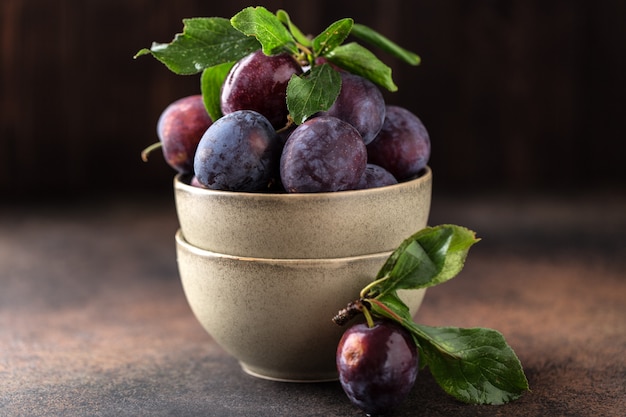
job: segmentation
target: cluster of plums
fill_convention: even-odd
[[[288,54],[267,56],[259,50],[244,58],[233,66],[222,87],[220,101],[222,117],[214,121],[208,115],[201,95],[188,96],[171,103],[159,117],[157,131],[165,159],[170,166],[191,178],[192,185],[209,189],[248,192],[304,193],[341,191],[387,186],[419,176],[430,156],[429,134],[418,117],[405,108],[386,104],[381,92],[375,84],[365,78],[340,70],[342,84],[338,98],[328,110],[318,112],[300,125],[290,124],[286,102],[287,85],[292,75],[303,74],[301,66]],[[349,399],[369,415],[382,414],[400,404],[412,389],[418,370],[418,356],[416,346],[410,334],[400,326],[388,321],[379,321],[373,326],[358,323],[348,329],[339,343],[336,359],[341,384]]]
[[[335,102],[328,110],[318,112],[299,125],[289,123],[286,99],[287,84],[292,76],[304,74],[301,65],[289,54],[269,56],[258,50],[243,58],[233,66],[222,86],[220,104],[223,116],[213,122],[208,115],[201,95],[188,96],[171,103],[159,117],[157,132],[166,162],[180,173],[193,175],[193,184],[209,189],[248,192],[279,192],[296,193],[329,192],[369,188],[393,184],[418,176],[430,158],[430,141],[428,133],[419,118],[405,108],[386,104],[381,91],[374,83],[360,76],[338,69],[342,79],[341,90]]]

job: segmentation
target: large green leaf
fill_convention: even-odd
[[[335,22],[332,24],[321,33],[313,39],[313,48],[315,56],[323,56],[342,44],[350,33],[353,25],[353,19],[349,18],[345,18]]]
[[[408,308],[394,292],[377,298],[365,300],[375,315],[393,320],[411,332],[419,349],[422,367],[428,367],[431,373],[444,391],[461,401],[477,404],[502,404],[518,398],[529,388],[521,363],[511,347],[506,342],[502,334],[492,329],[480,328],[432,327],[418,324],[413,321]]]
[[[236,61],[256,50],[260,49],[260,45],[256,39],[245,35],[233,28],[228,19],[214,17],[210,18],[192,18],[183,20],[184,26],[183,32],[175,35],[174,39],[169,43],[153,43],[150,49],[142,49],[134,57],[151,54],[176,74],[185,75],[200,73],[205,69],[226,62]]]
[[[398,88],[393,81],[391,73],[391,68],[378,59],[374,54],[367,49],[356,43],[352,42],[337,47],[328,52],[325,56],[329,61],[350,72],[364,77],[392,92],[397,91]]]
[[[479,241],[471,230],[456,225],[440,225],[440,226],[424,228],[402,242],[400,246],[393,252],[380,269],[376,278],[378,284],[371,286],[369,290],[372,296],[383,294],[400,289],[415,289],[431,287],[446,281],[457,275],[462,269],[469,250],[472,245]]]
[[[245,35],[254,37],[261,43],[263,52],[267,55],[273,55],[281,52],[288,51],[295,54],[298,50],[293,36],[276,15],[270,12],[262,6],[256,7],[247,7],[232,17],[230,21],[233,27]]]
[[[449,394],[460,400],[468,403],[489,404],[503,404],[519,398],[529,387],[522,365],[513,350],[506,342],[502,334],[496,330],[482,328],[431,327],[413,323],[414,333],[418,340],[422,357],[440,386]]]

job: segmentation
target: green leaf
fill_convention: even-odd
[[[392,253],[379,271],[375,282],[379,282],[369,288],[370,296],[375,296],[402,289],[415,289],[431,287],[451,279],[459,273],[462,269],[470,247],[478,241],[473,231],[459,226],[451,225],[440,225],[440,226],[424,228],[403,241],[399,247]]]
[[[321,64],[323,65],[314,66],[309,73],[303,76],[299,76],[293,75],[288,84],[287,89],[287,107],[292,118],[296,124],[301,124],[312,115],[320,111],[328,110],[332,105],[336,99],[341,89],[341,75],[328,64]]]
[[[492,329],[478,328],[433,327],[417,324],[412,319],[409,309],[394,292],[377,298],[365,300],[374,315],[390,319],[398,323],[411,332],[419,349],[422,367],[428,366],[432,374],[443,390],[461,401],[477,404],[502,404],[518,398],[529,388],[521,363],[511,347],[506,342],[502,334]]]
[[[356,43],[352,42],[337,47],[325,55],[328,60],[340,67],[353,73],[364,77],[392,92],[397,91],[397,87],[393,81],[390,68],[381,61],[371,52],[367,49]]]
[[[402,325],[405,325],[405,322],[411,322],[412,320],[410,310],[407,305],[403,302],[395,291],[393,291],[388,293],[379,295],[378,297],[372,299],[368,298],[363,300],[368,303],[375,314],[381,317],[387,317],[397,322]]]
[[[192,18],[183,20],[184,26],[183,32],[175,35],[174,39],[169,43],[153,43],[150,49],[141,49],[134,58],[151,53],[158,60],[164,64],[173,72],[180,75],[187,75],[199,73],[205,69],[226,62],[236,61],[261,47],[255,38],[248,37],[232,27],[228,19],[214,17],[212,18]]]
[[[220,103],[220,99],[221,87],[229,72],[235,63],[234,61],[232,62],[228,62],[207,68],[203,72],[201,78],[201,90],[204,104],[210,117],[214,121],[218,120],[222,115]]]
[[[298,27],[294,25],[286,11],[281,9],[276,12],[276,15],[279,20],[288,27],[295,40],[299,43],[307,47],[312,46],[312,42],[311,39],[302,33]]]
[[[338,46],[341,45],[350,33],[354,22],[352,18],[345,18],[333,23],[320,34],[313,39],[313,51],[316,56],[324,56]]]
[[[355,24],[352,28],[351,34],[360,39],[398,58],[411,65],[419,65],[422,59],[416,54],[401,47],[389,39],[378,32],[362,24]]]
[[[232,26],[239,31],[246,35],[255,37],[261,43],[263,52],[267,55],[274,55],[286,51],[296,54],[298,50],[293,36],[282,23],[277,16],[270,12],[262,6],[257,7],[247,7],[232,17],[230,21]]]
[[[417,338],[421,356],[439,385],[449,394],[464,402],[478,404],[503,404],[519,398],[525,391],[530,389],[520,361],[501,333],[493,329],[477,328],[433,327],[412,323],[413,334]]]

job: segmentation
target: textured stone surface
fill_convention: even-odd
[[[248,376],[200,327],[185,301],[177,275],[173,235],[177,225],[172,202],[128,202],[104,201],[63,206],[0,207],[0,415],[135,416],[139,415],[232,416],[356,416],[363,415],[348,402],[338,383],[290,384],[265,381]],[[523,362],[532,390],[520,399],[504,406],[476,406],[461,404],[443,393],[426,370],[421,373],[409,399],[393,416],[602,416],[622,415],[626,402],[626,263],[625,259],[626,201],[608,196],[570,199],[454,198],[434,196],[431,224],[450,222],[474,228],[484,240],[474,248],[460,277],[429,291],[417,319],[425,324],[492,327],[501,331]]]

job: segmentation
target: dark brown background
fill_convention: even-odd
[[[227,0],[0,0],[0,415],[89,416],[363,416],[348,401],[338,384],[281,384],[249,378],[198,324],[187,304],[178,277],[173,236],[178,226],[171,188],[172,171],[157,154],[145,165],[139,151],[154,141],[157,116],[170,101],[199,91],[199,77],[177,77],[149,56],[134,61],[131,56],[154,41],[169,42],[182,28],[182,18],[194,16],[231,16],[247,3]],[[423,56],[423,64],[415,69],[382,56],[393,68],[400,91],[387,97],[423,118],[432,136],[435,180],[430,224],[452,223],[470,227],[483,239],[473,250],[460,277],[429,290],[418,317],[423,324],[490,327],[501,331],[522,360],[532,391],[507,406],[466,406],[443,394],[427,370],[423,371],[410,397],[394,416],[553,416],[586,417],[623,415],[626,404],[626,242],[626,186],[625,149],[626,0],[420,0],[264,1],[268,9],[286,8],[303,30],[316,33],[338,18],[348,16],[377,29]]]
[[[268,10],[285,8],[304,31],[316,34],[337,18],[349,16],[380,31],[422,56],[423,65],[413,68],[380,54],[393,69],[400,92],[387,95],[389,101],[410,108],[422,118],[431,133],[437,190],[536,190],[547,191],[620,187],[625,184],[624,103],[626,63],[626,3],[620,0],[428,1],[338,1],[323,0],[307,2],[263,1]],[[199,76],[177,77],[151,57],[132,58],[137,51],[155,41],[168,42],[182,29],[182,18],[196,16],[231,16],[250,2],[244,1],[150,0],[3,0],[0,6],[0,194],[4,198],[66,196],[108,192],[167,193],[173,173],[157,153],[146,165],[138,157],[142,148],[156,140],[155,127],[159,112],[172,100],[199,91]]]

